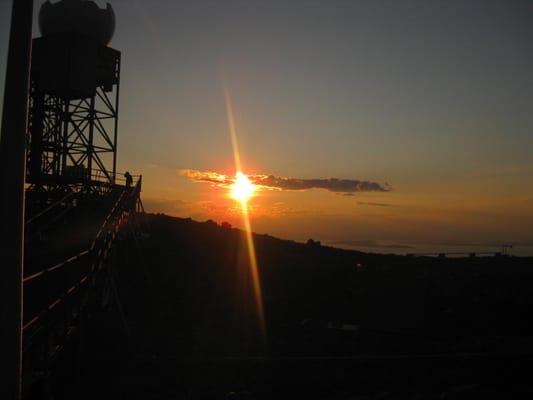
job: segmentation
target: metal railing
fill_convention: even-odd
[[[91,277],[105,267],[105,262],[109,257],[117,234],[131,212],[135,212],[136,206],[140,198],[142,177],[138,178],[136,185],[130,188],[124,187],[120,195],[105,218],[89,248],[61,262],[25,277],[23,281],[26,293],[32,295],[32,289],[38,291],[43,300],[42,304],[38,305],[36,310],[24,318],[23,330],[25,335],[31,330],[46,322],[50,321],[50,314],[54,312],[59,304],[64,303],[74,294],[87,286],[93,281]],[[40,280],[44,287],[38,289],[29,287],[29,285],[36,285]],[[25,349],[32,343],[25,343]],[[55,292],[51,287],[55,287]]]
[[[124,183],[126,182],[126,178],[124,176],[125,172],[117,172],[114,174],[111,172],[109,172],[109,177],[99,170],[95,170],[97,171],[93,171],[90,175],[90,180],[94,182],[99,182],[103,184],[108,183],[109,185],[109,178],[114,179],[115,183],[120,182]],[[132,178],[140,178],[141,175],[131,174]]]

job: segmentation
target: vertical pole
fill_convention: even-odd
[[[62,120],[63,126],[61,152],[62,152],[61,167],[60,172],[61,176],[65,176],[66,174],[67,157],[69,150],[68,145],[68,141],[70,117],[70,99],[65,100],[63,105]]]
[[[0,399],[16,400],[21,398],[22,380],[22,328],[23,318],[22,314],[23,288],[24,210],[25,158],[25,145],[27,125],[32,32],[33,0],[13,0],[7,65],[4,96],[0,145],[0,256],[2,260],[0,298],[1,321],[0,328],[0,344],[2,348],[0,360],[0,369],[3,375],[0,387]]]
[[[113,161],[113,167],[112,184],[114,185],[116,182],[116,168],[117,162],[118,140],[118,116],[119,108],[120,86],[121,59],[120,53],[118,57],[117,68],[117,82],[115,102],[115,116],[114,127],[114,141],[113,146],[114,144]]]
[[[93,178],[92,175],[92,171],[94,148],[94,136],[95,114],[95,97],[93,96],[90,101],[89,122],[88,155],[87,159],[88,179],[85,183],[89,188],[91,186]],[[95,177],[95,180],[99,178]]]
[[[33,92],[33,105],[29,116],[29,120],[31,123],[29,129],[31,136],[29,151],[27,160],[28,174],[29,182],[39,187],[41,186],[42,170],[42,159],[43,157],[42,144],[44,125],[44,95]]]
[[[55,145],[52,155],[53,165],[50,173],[49,169],[46,174],[54,174],[57,176],[59,176],[61,170],[61,166],[63,150],[62,129],[63,125],[63,101],[56,96],[54,96],[53,99],[54,108],[53,112],[49,113],[47,112],[46,118],[53,118],[54,124],[52,140]],[[52,139],[48,138],[46,139],[49,141]],[[50,95],[46,97],[50,99]]]

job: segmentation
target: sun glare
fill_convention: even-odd
[[[254,193],[256,187],[249,179],[246,175],[242,173],[236,130],[231,99],[228,89],[224,85],[224,91],[227,113],[229,129],[230,133],[235,165],[237,171],[234,182],[231,188],[231,196],[240,202],[246,237],[250,271],[252,276],[253,288],[258,316],[258,320],[265,348],[266,350],[266,330],[262,292],[258,265],[253,238],[252,229],[247,202]]]
[[[231,195],[234,199],[238,200],[243,203],[248,201],[253,194],[255,190],[254,184],[252,183],[246,175],[239,171],[236,175],[235,180],[232,186],[231,191]]]

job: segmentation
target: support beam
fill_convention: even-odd
[[[8,56],[5,84],[0,145],[0,256],[2,261],[0,272],[1,276],[0,299],[0,344],[1,348],[0,367],[2,374],[2,383],[0,387],[0,399],[19,400],[22,394],[22,358],[23,286],[24,210],[25,156],[25,138],[27,130],[30,67],[33,6],[33,0],[13,0]]]

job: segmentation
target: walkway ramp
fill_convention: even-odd
[[[79,329],[87,305],[101,301],[109,281],[108,266],[112,263],[113,245],[119,231],[140,209],[141,178],[133,188],[115,184],[106,194],[73,194],[46,209],[43,213],[35,215],[26,222],[26,237],[24,286],[24,348],[27,365],[33,370],[49,363],[64,345],[68,337]]]

